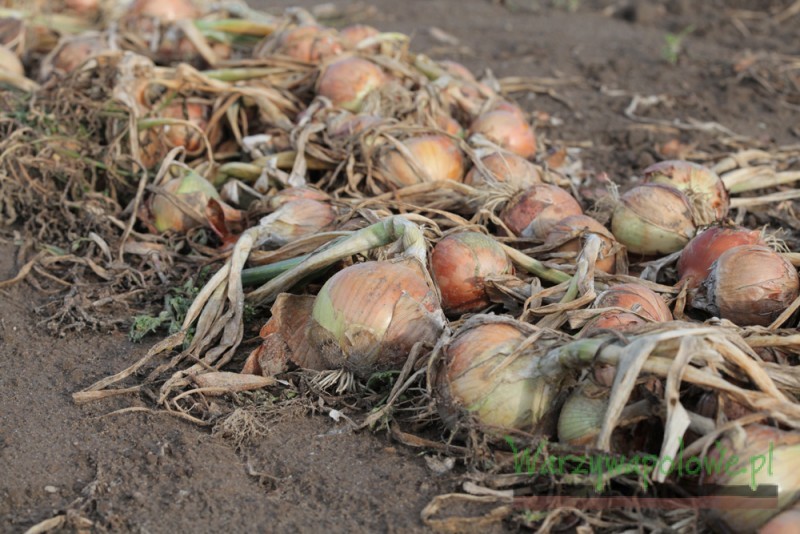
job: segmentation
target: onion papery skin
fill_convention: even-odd
[[[318,94],[331,100],[334,105],[352,112],[357,112],[361,109],[365,97],[371,92],[379,88],[386,82],[387,78],[382,69],[370,61],[357,57],[347,57],[335,61],[326,66],[323,70],[318,81]]]
[[[183,103],[177,102],[169,105],[160,112],[160,117],[185,120],[194,124],[201,130],[178,124],[171,124],[163,126],[164,137],[169,149],[179,146],[184,146],[190,155],[197,155],[206,147],[200,131],[206,132],[208,125],[208,106],[198,103]],[[219,134],[211,143],[218,140]]]
[[[746,507],[740,507],[715,511],[715,515],[738,533],[754,533],[782,510],[788,507],[800,497],[800,484],[796,478],[800,472],[800,433],[787,431],[763,425],[748,425],[742,433],[731,432],[720,440],[720,445],[711,446],[708,451],[709,469],[705,469],[706,483],[727,486],[776,485],[778,490],[776,508],[761,509]],[[760,463],[760,456],[765,461],[761,469],[756,472],[751,462]],[[722,459],[722,466],[718,469],[714,468]],[[734,456],[738,458],[738,462],[732,462]],[[725,467],[729,462],[730,466],[726,471]]]
[[[745,245],[766,245],[762,237],[761,232],[740,227],[713,226],[702,231],[691,240],[683,250],[677,264],[678,277],[691,288],[697,287],[706,279],[714,262],[718,259],[721,254],[734,247]]]
[[[128,15],[155,18],[162,22],[173,22],[186,19],[194,19],[200,16],[200,11],[191,0],[136,0],[128,10]]]
[[[542,182],[541,174],[537,168],[527,160],[513,153],[507,153],[495,152],[482,158],[481,161],[491,175],[486,177],[477,167],[473,167],[467,174],[464,181],[468,185],[477,186],[494,182],[506,183],[515,188],[523,189]]]
[[[446,314],[453,315],[479,311],[490,304],[484,281],[486,277],[513,273],[513,265],[502,248],[492,237],[476,232],[461,232],[444,238],[435,245],[431,257],[431,271],[442,298],[442,306]]]
[[[334,116],[328,120],[326,125],[328,134],[332,138],[336,138],[343,139],[348,138],[382,122],[384,119],[376,115],[360,114],[354,115],[343,110],[341,113]]]
[[[594,302],[594,308],[608,308],[612,307],[628,309],[655,322],[664,322],[673,320],[672,313],[663,299],[657,294],[645,286],[634,283],[626,283],[613,286],[600,294]]]
[[[203,216],[209,199],[220,199],[219,194],[212,184],[195,172],[190,172],[184,176],[172,179],[162,186],[165,191],[173,195],[194,209],[199,215]],[[151,199],[150,210],[155,228],[160,232],[170,231],[185,232],[202,224],[185,213],[165,195],[156,193]]]
[[[401,368],[414,344],[421,341],[433,346],[442,332],[444,321],[436,294],[428,285],[420,270],[409,264],[385,261],[374,261],[353,265],[338,272],[325,283],[315,300],[308,334],[313,346],[317,347],[326,363],[332,368],[341,368],[366,378],[373,372]]]
[[[543,241],[558,222],[571,215],[579,215],[583,213],[580,205],[569,193],[559,187],[547,184],[537,184],[514,196],[499,215],[502,221],[517,237],[535,237]]]
[[[691,206],[686,195],[677,189],[659,184],[645,184],[633,188],[623,195],[612,216],[611,229],[616,239],[632,253],[648,256],[666,255],[681,250],[695,234],[696,230]]]
[[[314,25],[304,25],[284,31],[280,36],[278,42],[277,52],[303,62],[315,64],[325,59],[341,54],[344,48],[334,30]]]
[[[317,233],[331,225],[337,216],[336,211],[330,203],[306,198],[298,198],[280,204],[280,208],[275,213],[275,217],[267,217],[271,234],[270,242],[274,245],[282,245],[293,241],[299,238]]]
[[[410,165],[403,154],[393,149],[383,155],[382,165],[388,176],[400,185],[411,185],[428,181],[445,180],[462,181],[464,174],[464,157],[456,142],[448,136],[442,135],[427,135],[406,139],[403,143],[410,153],[416,166],[421,172],[419,173]]]
[[[510,109],[500,108],[481,114],[471,125],[469,131],[470,135],[481,134],[501,147],[527,159],[535,156],[537,147],[536,137],[532,128],[525,120],[521,113],[516,113]]]
[[[732,248],[722,253],[713,264],[707,277],[692,300],[692,306],[706,311],[717,317],[727,319],[740,326],[768,326],[797,298],[800,287],[797,270],[790,262],[768,247],[756,245],[744,245]]]
[[[579,253],[582,247],[581,237],[587,233],[597,234],[603,242],[595,265],[597,269],[607,273],[614,273],[616,269],[615,238],[604,226],[594,219],[585,215],[571,215],[558,222],[548,233],[544,244],[554,246],[558,243],[564,242],[554,250],[561,252],[570,252]],[[569,239],[572,235],[576,237],[565,242],[564,239]]]
[[[72,72],[92,57],[108,49],[107,43],[100,34],[92,33],[62,39],[59,43],[42,61],[40,72],[40,79],[45,80],[54,72],[65,74]]]
[[[720,177],[712,170],[704,166],[691,162],[679,160],[672,160],[656,163],[646,168],[643,172],[646,182],[658,183],[674,187],[685,193],[700,215],[697,224],[709,224],[715,221],[722,220],[727,214],[729,206],[729,195]]]
[[[437,375],[437,389],[440,396],[439,410],[443,420],[453,428],[462,412],[470,413],[483,425],[502,428],[531,429],[550,408],[556,389],[541,377],[531,378],[524,371],[532,365],[531,356],[521,355],[509,363],[506,358],[514,352],[527,337],[521,329],[509,323],[489,323],[462,328],[443,349],[444,369]],[[505,362],[509,364],[500,367]]]
[[[377,36],[380,33],[378,29],[368,25],[359,24],[355,24],[344,27],[339,32],[339,38],[344,48],[350,50],[356,49],[361,42],[369,38]]]
[[[626,331],[646,323],[646,321],[634,313],[616,312],[611,311],[598,315],[587,322],[582,331],[581,337],[588,336],[601,330]]]
[[[609,403],[607,397],[596,395],[594,390],[600,389],[586,386],[578,388],[572,392],[565,402],[559,415],[557,430],[558,438],[561,443],[577,446],[589,445],[596,435],[598,430],[602,425]]]

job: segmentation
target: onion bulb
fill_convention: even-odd
[[[626,283],[613,286],[600,294],[596,299],[593,306],[597,308],[622,308],[636,313],[655,322],[662,322],[671,321],[673,317],[671,312],[665,301],[657,294],[643,285],[635,283]]]
[[[369,38],[376,36],[380,33],[377,29],[371,26],[360,24],[356,24],[347,26],[339,30],[339,38],[344,48],[351,50],[356,49],[361,42]]]
[[[127,14],[139,17],[149,17],[157,19],[162,22],[173,22],[186,19],[194,19],[200,16],[200,12],[191,0],[135,0],[128,10]]]
[[[364,377],[378,371],[398,368],[402,366],[414,344],[421,341],[433,345],[441,334],[444,324],[436,294],[428,285],[422,271],[415,264],[384,261],[369,261],[344,268],[326,282],[315,299],[309,331],[309,338],[330,368],[342,368]]]
[[[740,326],[755,325],[766,326],[773,322],[797,297],[800,290],[800,280],[796,269],[787,259],[767,247],[758,245],[741,245],[723,252],[713,264],[706,279],[697,291],[692,300],[692,306],[706,311],[715,316],[727,319]]]
[[[77,13],[89,15],[95,14],[99,9],[99,0],[65,0],[64,5],[66,8]]]
[[[634,253],[649,256],[668,254],[681,250],[695,234],[696,229],[693,217],[693,211],[686,195],[677,189],[659,184],[645,184],[633,188],[623,195],[613,213],[611,225],[612,232],[616,239]]]
[[[505,428],[530,429],[541,419],[550,407],[556,392],[557,384],[551,384],[543,377],[531,377],[528,371],[536,355],[512,354],[528,336],[522,328],[510,321],[479,324],[465,324],[443,348],[444,368],[437,376],[437,391],[440,397],[439,412],[445,422],[450,426],[454,426],[459,414],[465,411],[473,415],[483,425]]]
[[[484,283],[486,277],[513,273],[513,265],[502,248],[492,237],[476,232],[463,232],[447,236],[437,243],[433,250],[431,258],[431,272],[442,297],[442,307],[447,314],[459,314],[477,311],[491,304]]]
[[[337,216],[336,211],[330,203],[308,198],[298,198],[280,204],[278,210],[260,220],[262,226],[269,225],[270,233],[269,244],[274,247],[281,246],[302,237],[308,236],[322,231],[333,223]]]
[[[559,415],[557,430],[559,442],[575,446],[581,446],[588,445],[594,438],[602,426],[609,403],[608,397],[601,394],[602,390],[587,384],[574,390],[566,400]]]
[[[698,224],[709,224],[714,221],[721,220],[727,215],[729,204],[729,198],[728,193],[720,177],[712,170],[702,165],[680,160],[673,160],[660,162],[648,167],[643,171],[644,177],[647,182],[658,183],[677,188],[686,194],[696,211]]]
[[[15,74],[19,76],[25,76],[24,68],[18,56],[7,47],[0,45],[0,68],[1,70]]]
[[[343,46],[334,30],[314,25],[304,25],[283,31],[278,39],[277,52],[303,62],[310,63],[318,63],[323,60],[340,54],[343,50]]]
[[[595,265],[597,269],[607,273],[614,273],[616,269],[615,241],[613,236],[604,226],[594,219],[585,215],[571,215],[558,222],[548,233],[544,244],[550,246],[558,246],[555,250],[559,252],[572,252],[578,254],[581,250],[581,237],[587,233],[593,233],[599,236],[602,241],[602,245]]]
[[[457,143],[447,135],[426,135],[406,139],[403,144],[409,154],[403,154],[396,149],[384,153],[382,160],[382,165],[387,175],[400,185],[410,185],[423,182],[442,180],[462,181],[464,173],[464,157]],[[411,155],[411,165],[407,159],[407,155]]]
[[[565,190],[549,184],[536,184],[514,196],[507,204],[500,215],[502,222],[518,237],[534,237],[543,241],[558,222],[571,215],[582,215],[582,209],[576,200]]]
[[[634,313],[630,313],[613,311],[608,311],[597,316],[588,321],[582,331],[581,336],[584,337],[601,330],[624,331],[630,330],[638,326],[646,323],[646,321]]]
[[[713,514],[737,532],[753,533],[794,502],[800,497],[800,484],[796,478],[800,472],[800,433],[786,431],[763,425],[749,425],[743,429],[738,428],[730,432],[709,450],[703,465],[709,467],[703,471],[707,483],[723,486],[748,486],[752,488],[767,485],[777,486],[777,502],[775,508],[741,507],[732,507],[719,510]]]
[[[182,177],[172,179],[165,183],[162,188],[166,194],[158,193],[151,198],[150,209],[153,224],[158,232],[170,231],[184,232],[204,224],[199,218],[204,217],[206,207],[210,199],[220,200],[219,194],[212,184],[196,172],[190,171]],[[169,197],[175,197],[184,205],[195,213],[193,217],[185,211]]]
[[[386,82],[387,78],[382,69],[372,62],[358,57],[348,57],[332,62],[323,69],[318,81],[318,94],[331,100],[334,105],[350,111],[357,112],[361,109],[364,99],[369,93],[381,87]]]
[[[514,153],[524,158],[532,158],[536,153],[537,145],[535,136],[532,128],[526,121],[520,110],[514,106],[508,105],[481,114],[470,126],[470,134],[481,134],[501,147]]]
[[[464,180],[466,184],[475,186],[494,181],[508,184],[515,188],[525,188],[542,182],[539,170],[529,161],[512,153],[494,152],[480,159],[489,174],[488,178],[477,167],[473,167],[467,174]]]
[[[761,245],[765,244],[759,231],[751,230],[736,226],[729,227],[723,226],[714,226],[706,229],[695,236],[684,248],[677,264],[677,270],[680,280],[688,284],[688,288],[694,288],[705,280],[712,265],[723,252],[734,247],[744,245]]]
[[[40,79],[47,79],[54,71],[63,75],[72,72],[92,57],[108,49],[107,42],[99,33],[87,33],[78,36],[63,38],[58,44],[42,61],[40,72]]]

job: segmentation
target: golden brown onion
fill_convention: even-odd
[[[685,193],[698,213],[697,224],[709,224],[717,220],[721,220],[727,215],[729,204],[729,198],[728,193],[720,177],[712,170],[701,165],[681,160],[672,160],[657,163],[648,167],[643,172],[646,182],[659,183],[674,187]]]
[[[693,238],[682,251],[677,266],[678,277],[687,283],[689,288],[694,288],[704,281],[708,275],[712,265],[722,253],[731,248],[742,245],[765,245],[760,232],[736,226],[732,227],[714,226],[704,230]]]
[[[542,182],[540,172],[537,167],[527,160],[513,153],[494,152],[482,158],[481,161],[491,175],[487,178],[475,166],[470,170],[464,180],[466,184],[475,186],[494,181],[506,183],[516,188],[525,188]]]
[[[494,323],[465,325],[443,349],[444,369],[437,375],[437,391],[440,397],[439,412],[445,422],[450,426],[454,425],[460,413],[468,412],[484,425],[505,428],[530,429],[539,421],[551,406],[556,388],[540,377],[532,378],[526,371],[532,364],[532,358],[538,357],[530,353],[508,358],[527,337],[521,328],[511,323]]]
[[[402,263],[383,261],[371,261],[350,266],[338,272],[325,283],[314,301],[309,338],[330,368],[342,368],[365,377],[376,371],[401,368],[414,344],[421,341],[433,345],[441,333],[444,323],[435,292],[428,285],[420,270]]]
[[[106,39],[98,33],[88,33],[78,36],[65,38],[60,41],[57,47],[43,59],[40,72],[40,79],[47,79],[54,71],[63,74],[67,74],[78,68],[85,62],[96,55],[107,50],[108,46]]]
[[[476,232],[461,232],[446,237],[437,243],[433,250],[431,258],[431,272],[442,296],[442,307],[447,314],[459,314],[478,311],[491,304],[484,285],[484,279],[489,276],[513,273],[513,265],[502,248],[492,237]]]
[[[499,215],[502,221],[516,236],[525,237],[535,237],[543,241],[558,222],[571,215],[582,215],[582,209],[576,200],[566,191],[556,186],[545,184],[536,184],[514,196]]]
[[[426,135],[407,139],[403,143],[412,157],[413,166],[409,164],[405,156],[397,150],[388,151],[383,156],[382,165],[387,175],[400,185],[410,185],[428,181],[445,180],[462,181],[464,173],[464,157],[456,142],[446,135]]]
[[[599,236],[603,243],[596,264],[596,268],[606,273],[614,273],[616,269],[615,238],[604,226],[594,219],[585,215],[571,215],[558,222],[548,233],[544,245],[553,246],[563,243],[554,250],[561,252],[570,252],[579,253],[582,247],[581,238],[587,233],[593,233]]]
[[[673,253],[683,248],[695,234],[696,228],[693,217],[693,211],[686,195],[677,189],[659,184],[645,184],[633,188],[623,195],[613,214],[611,226],[612,232],[618,241],[627,247],[630,252],[647,256],[652,256]]]
[[[382,69],[372,62],[358,57],[348,57],[332,62],[323,69],[318,81],[318,94],[331,100],[334,105],[353,112],[358,112],[361,108],[365,97],[371,92],[379,88],[386,82],[387,78]]]
[[[351,50],[356,49],[361,42],[369,38],[376,36],[380,33],[377,29],[371,26],[360,24],[355,24],[344,27],[339,32],[339,38],[344,48]]]
[[[595,317],[588,321],[584,327],[581,334],[584,338],[600,330],[626,331],[646,323],[644,319],[633,313],[609,311]]]
[[[157,193],[151,198],[150,209],[153,224],[159,232],[171,231],[183,232],[202,225],[201,221],[189,215],[171,200],[171,196],[178,199],[192,210],[196,216],[203,218],[209,199],[220,199],[219,194],[212,184],[195,172],[191,171],[184,176],[170,180],[161,187],[168,195]]]
[[[470,127],[470,134],[481,134],[501,147],[514,153],[524,158],[532,158],[536,153],[537,145],[535,135],[531,127],[524,118],[521,111],[515,112],[510,105],[494,109],[479,116]]]
[[[793,265],[782,256],[765,246],[753,245],[744,245],[732,248],[722,253],[713,264],[708,276],[692,300],[692,306],[706,311],[715,316],[727,319],[740,326],[755,325],[766,326],[773,322],[797,297],[800,290],[800,282],[797,271]]]
[[[657,294],[645,286],[634,283],[626,283],[613,286],[600,294],[594,302],[594,308],[604,308],[615,307],[630,310],[655,322],[672,321],[672,313],[663,299]]]
[[[279,36],[277,52],[307,63],[318,63],[323,60],[340,54],[343,50],[343,46],[334,30],[328,29],[314,25],[305,25],[296,27],[285,31]]]

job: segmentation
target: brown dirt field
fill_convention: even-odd
[[[433,496],[458,489],[457,478],[431,474],[419,452],[395,443],[384,434],[338,432],[340,426],[327,416],[299,414],[274,424],[258,443],[237,451],[231,442],[168,415],[143,413],[107,414],[130,403],[130,399],[76,406],[70,394],[137,361],[155,337],[134,346],[124,332],[74,333],[58,338],[46,334],[34,309],[48,298],[23,285],[0,291],[0,532],[19,532],[60,513],[91,519],[97,530],[142,532],[277,531],[423,531],[419,512]],[[407,1],[376,0],[369,5],[338,1],[338,7],[366,6],[350,16],[384,30],[396,30],[413,35],[412,47],[436,57],[458,59],[479,73],[488,67],[498,77],[514,75],[575,79],[573,83],[557,88],[559,100],[543,94],[519,100],[525,108],[558,119],[539,132],[568,146],[582,146],[585,167],[607,173],[621,183],[660,157],[657,147],[673,139],[713,154],[715,137],[699,130],[653,127],[627,119],[624,113],[633,96],[665,95],[662,102],[639,113],[667,121],[713,121],[767,145],[800,144],[800,102],[784,101],[766,85],[737,77],[733,67],[745,52],[798,54],[800,15],[777,24],[767,16],[791,5],[792,1],[690,0],[557,2],[465,0]],[[662,54],[666,32],[676,33],[692,25],[676,65],[667,64]],[[0,280],[12,277],[18,271],[13,243],[7,238],[0,246]],[[315,3],[295,0],[253,2],[277,11],[289,6]],[[458,38],[459,44],[444,44],[430,36],[434,26]],[[560,6],[578,5],[576,13]]]

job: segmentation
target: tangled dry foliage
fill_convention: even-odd
[[[502,183],[480,188],[450,181],[403,186],[376,164],[375,149],[402,148],[401,141],[412,134],[440,131],[435,121],[445,93],[459,101],[458,89],[445,84],[437,64],[408,50],[407,37],[388,34],[360,53],[393,74],[395,82],[369,96],[363,110],[387,118],[351,136],[333,138],[325,127],[336,114],[329,101],[313,98],[317,67],[280,55],[218,61],[203,43],[196,44],[211,70],[190,65],[162,66],[130,50],[143,51],[135,36],[121,36],[129,49],[104,53],[64,76],[51,78],[33,91],[3,90],[0,121],[0,211],[4,225],[17,224],[22,270],[10,283],[25,280],[54,297],[41,310],[44,323],[55,332],[108,328],[163,301],[172,286],[202,285],[198,273],[208,264],[215,273],[201,289],[178,331],[154,346],[140,362],[75,394],[76,403],[129,394],[147,397],[154,408],[207,427],[242,449],[278,419],[299,413],[324,412],[352,430],[383,429],[406,446],[439,452],[445,470],[451,457],[463,465],[463,491],[437,497],[422,511],[423,522],[436,529],[458,532],[508,520],[546,530],[557,525],[621,532],[638,526],[688,532],[702,520],[695,511],[586,511],[566,506],[535,516],[518,513],[528,495],[582,496],[582,485],[597,483],[593,477],[528,476],[515,471],[515,457],[497,431],[466,417],[454,428],[442,427],[434,379],[441,366],[441,348],[463,321],[495,321],[486,317],[454,321],[436,347],[415,346],[402,369],[359,379],[343,371],[292,370],[275,377],[242,378],[225,371],[239,356],[245,328],[255,325],[245,304],[264,307],[310,272],[292,271],[247,294],[241,278],[245,265],[271,265],[317,251],[372,224],[400,215],[420,228],[429,246],[456,230],[504,226],[496,214],[514,191]],[[493,301],[530,326],[527,340],[507,360],[537,354],[535,372],[562,388],[580,383],[597,363],[617,366],[606,418],[594,437],[595,450],[612,451],[612,433],[645,421],[661,428],[645,446],[663,456],[673,455],[686,432],[694,432],[691,452],[702,453],[726,430],[762,420],[800,429],[800,376],[796,371],[800,337],[789,325],[798,301],[769,327],[739,328],[726,321],[691,322],[682,312],[685,295],[669,284],[671,259],[642,266],[619,265],[615,276],[594,270],[599,245],[589,237],[578,257],[565,258],[523,238],[499,239],[524,274],[489,280]],[[718,153],[686,152],[683,157],[713,166],[734,195],[735,221],[752,228],[770,223],[788,230],[777,236],[787,252],[800,249],[794,200],[800,193],[785,186],[797,180],[798,146],[767,150],[719,125],[650,118],[645,111],[659,100],[634,96],[624,114],[649,128],[697,130],[717,137]],[[146,196],[157,192],[175,169],[193,168],[218,185],[230,181],[239,194],[254,195],[235,245],[220,248],[220,238],[205,228],[165,236],[147,232],[139,220]],[[601,288],[634,279],[675,300],[678,321],[582,339],[569,335],[595,313],[586,310]],[[310,182],[327,192],[339,211],[332,230],[260,249],[271,230],[254,222],[272,210],[265,201],[279,189]],[[178,147],[156,156],[164,159],[155,173],[147,162],[154,141],[139,134],[164,123],[193,128],[186,120],[157,118],[141,103],[162,100],[166,95],[202,101],[213,110],[197,155]],[[545,148],[536,164],[545,181],[570,188],[579,199],[594,178],[582,168],[579,151],[542,138]],[[794,103],[798,93],[795,58],[746,58],[738,71]],[[681,399],[712,391],[748,409],[739,420],[715,420],[688,412]],[[677,482],[646,484],[633,472],[606,481],[606,494],[667,496],[683,494]],[[483,82],[503,95],[532,91],[556,96],[563,80],[510,78]],[[554,431],[555,419],[566,395],[560,395],[541,424],[530,432],[508,431],[520,444],[534,446]],[[475,166],[481,167],[481,149],[495,148],[488,139],[469,143],[454,137]],[[284,18],[259,18],[275,32],[310,16],[295,10]],[[347,251],[319,268],[358,254],[371,259],[391,254],[382,242],[372,250]],[[543,454],[579,454],[584,450],[548,442]],[[644,399],[644,410],[632,418],[624,411],[633,398]],[[271,146],[253,147],[250,136],[267,132]],[[404,229],[387,225],[387,233],[402,241]],[[601,221],[609,209],[599,202],[595,213]],[[231,143],[212,142],[220,131]],[[464,116],[477,112],[462,100]],[[235,16],[242,8],[231,8],[225,16]]]

